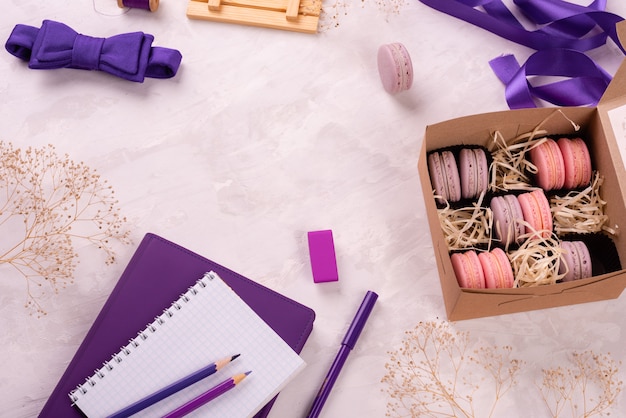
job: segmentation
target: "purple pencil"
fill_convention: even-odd
[[[142,399],[107,417],[108,418],[127,418],[187,387],[215,373],[240,356],[239,354],[223,359],[213,363],[165,387]]]
[[[186,415],[209,402],[233,388],[242,381],[245,377],[251,373],[251,371],[238,374],[218,384],[197,397],[165,415],[161,418],[179,418]]]

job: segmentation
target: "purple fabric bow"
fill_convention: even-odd
[[[515,4],[529,21],[537,26],[537,30],[527,30],[501,0],[419,0],[423,3],[435,9],[473,24],[514,42],[538,50],[521,67],[512,55],[497,58],[489,62],[495,73],[506,86],[506,98],[510,108],[536,107],[535,97],[560,106],[597,105],[612,77],[586,56],[583,52],[603,46],[609,37],[626,53],[617,35],[616,24],[624,19],[617,15],[604,11],[607,0],[595,0],[588,6],[582,6],[559,0],[514,0]],[[560,76],[568,79],[541,86],[533,86],[526,79],[530,76]]]
[[[154,39],[152,35],[141,32],[128,33],[105,38],[98,38],[79,34],[65,24],[49,20],[44,20],[40,29],[31,26],[16,24],[5,46],[8,52],[27,62],[30,69],[44,69],[71,68],[89,70],[99,70],[134,82],[143,82],[145,77],[158,78],[170,78],[176,75],[182,59],[182,54],[178,50],[151,46]]]

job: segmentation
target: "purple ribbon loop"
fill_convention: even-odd
[[[560,0],[514,0],[514,2],[524,13],[532,21],[540,25],[551,23],[562,19],[575,18],[577,25],[588,23],[593,23],[585,18],[584,13],[591,11],[604,11],[606,7],[606,0],[597,0],[587,6],[583,6]]]
[[[501,81],[506,85],[505,94],[508,105],[512,109],[537,107],[534,97],[561,106],[578,106],[597,105],[611,79],[609,74],[586,55],[578,51],[561,49],[548,50],[538,51],[529,57],[525,64],[520,66],[512,55],[506,55],[490,61],[491,68]],[[535,77],[566,77],[566,79],[535,86],[528,79]]]
[[[500,0],[419,0],[423,3],[435,9],[480,27],[509,40],[536,50],[555,48],[563,48],[586,51],[596,48],[606,43],[608,36],[624,51],[616,32],[615,24],[624,18],[602,10],[606,1],[596,1],[590,6],[580,6],[559,0],[515,0],[515,3],[528,18],[536,23],[538,28],[534,30],[527,30]],[[601,33],[583,37],[597,27],[601,29]],[[478,10],[479,5],[484,10]]]
[[[169,78],[174,76],[179,68],[182,57],[179,51],[167,48],[152,47],[154,36],[140,32],[127,33],[106,38],[97,38],[79,34],[68,26],[54,21],[44,20],[40,29],[24,25],[16,25],[5,45],[8,52],[28,63],[30,69],[42,69],[71,68],[89,70],[99,70],[132,81],[143,82],[145,77],[160,78]]]
[[[514,0],[515,5],[536,29],[528,30],[501,0],[419,0],[423,3],[435,9],[478,26],[511,41],[537,50],[522,67],[512,55],[496,58],[490,62],[492,69],[506,86],[505,96],[510,109],[536,107],[536,98],[561,106],[597,105],[612,77],[583,53],[604,45],[610,37],[625,54],[626,52],[618,37],[616,24],[624,19],[617,15],[605,11],[606,0],[595,0],[588,6],[577,5],[561,0]],[[563,77],[567,79],[541,85],[533,85],[528,78],[535,80],[542,77]]]

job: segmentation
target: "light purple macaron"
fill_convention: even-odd
[[[443,151],[439,152],[434,152],[430,153],[427,159],[431,181],[437,201],[440,205],[445,205],[446,201],[453,202],[458,202],[461,198],[461,188],[458,168],[454,154],[450,151]]]
[[[489,169],[485,151],[480,148],[464,148],[460,150],[459,159],[459,170],[461,182],[462,193],[462,197],[466,199],[477,198],[488,189],[489,175]]]
[[[511,194],[501,196],[497,196],[492,199],[490,206],[493,216],[493,236],[506,248],[512,244],[519,241],[520,237],[524,234],[525,230],[523,213],[519,202],[516,196]]]
[[[560,244],[563,251],[558,273],[564,275],[563,280],[565,282],[592,277],[592,265],[591,256],[588,248],[584,242],[580,241],[564,241]]]
[[[387,44],[380,46],[377,58],[380,77],[385,90],[391,94],[395,94],[410,88],[413,81],[413,70],[411,58],[407,50],[403,44],[397,42],[395,43]]]

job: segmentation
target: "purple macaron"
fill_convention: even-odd
[[[588,248],[584,242],[580,241],[562,241],[561,246],[563,252],[559,266],[559,274],[564,275],[563,280],[565,282],[587,278],[592,276],[592,265],[591,256]]]
[[[515,195],[509,194],[507,195],[497,196],[492,199],[490,205],[493,216],[493,225],[494,237],[506,248],[512,244],[519,241],[520,237],[524,234],[525,230],[523,213],[519,201]]]
[[[464,148],[460,151],[459,160],[459,168],[462,192],[462,197],[466,199],[477,198],[488,189],[488,183],[489,169],[485,151],[480,148]]]
[[[431,181],[436,197],[437,204],[444,205],[448,202],[458,202],[461,198],[461,188],[458,168],[454,154],[450,151],[443,151],[430,153],[428,159],[428,164]]]
[[[413,70],[411,58],[407,50],[403,44],[397,43],[386,44],[379,47],[377,59],[379,73],[384,89],[391,94],[395,94],[410,88],[413,81]]]

